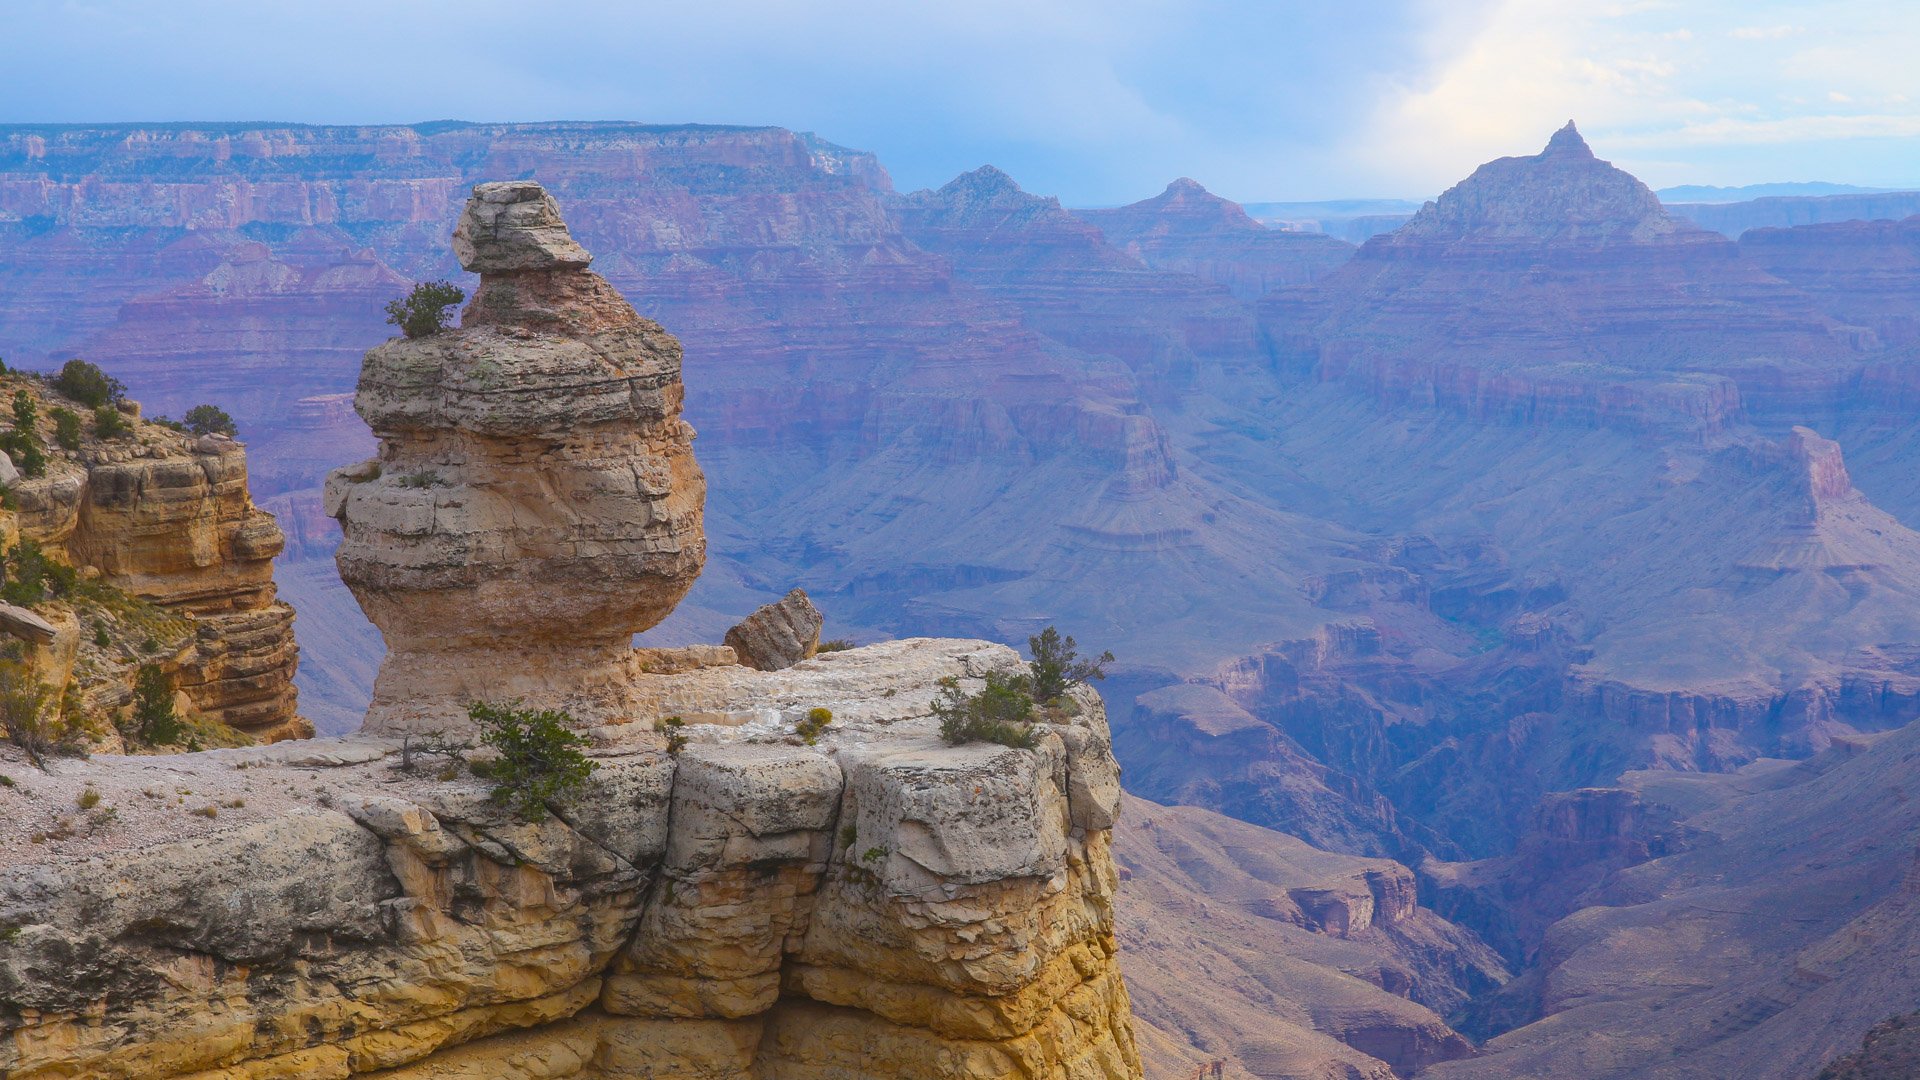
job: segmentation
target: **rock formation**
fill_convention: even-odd
[[[1109,243],[1156,269],[1188,273],[1227,286],[1236,298],[1250,302],[1277,287],[1311,283],[1347,261],[1355,250],[1352,245],[1320,232],[1291,232],[1265,228],[1238,205],[1213,194],[1190,178],[1173,181],[1160,196],[1118,208],[1074,211],[1074,215],[1099,227]]]
[[[231,439],[197,439],[162,424],[139,420],[135,404],[125,435],[102,435],[83,422],[76,449],[57,446],[53,409],[92,413],[85,405],[64,398],[48,381],[14,374],[0,380],[0,394],[26,394],[36,412],[34,437],[48,450],[44,476],[16,476],[0,520],[0,535],[9,544],[31,543],[101,585],[41,595],[34,617],[56,629],[51,638],[31,626],[11,629],[32,645],[34,673],[60,694],[70,687],[77,697],[73,712],[102,746],[120,745],[111,720],[125,718],[135,672],[142,664],[159,664],[193,716],[237,731],[241,738],[266,741],[310,736],[313,727],[296,712],[294,611],[276,598],[272,561],[283,540],[273,517],[254,506],[249,494],[246,451]],[[23,580],[17,560],[12,580]]]
[[[724,642],[734,650],[741,663],[760,670],[780,670],[815,655],[824,620],[801,589],[794,589],[781,601],[758,608],[745,620],[728,630]]]
[[[1415,903],[1415,875],[1392,861],[1328,854],[1292,837],[1189,806],[1162,806],[1129,797],[1114,842],[1122,880],[1117,902],[1119,938],[1142,1056],[1151,1076],[1179,1077],[1212,1060],[1225,1060],[1231,1076],[1347,1076],[1381,1080],[1414,1076],[1433,1063],[1472,1055],[1473,1047],[1442,1020],[1468,999],[1500,987],[1507,975],[1498,958],[1477,938]]]
[[[531,181],[479,185],[455,233],[456,249],[481,282],[457,329],[417,339],[397,338],[368,352],[354,406],[381,441],[377,458],[330,474],[326,509],[342,523],[339,572],[389,646],[365,725],[370,733],[458,726],[468,702],[519,700],[601,719],[622,713],[632,635],[659,622],[685,594],[704,563],[704,480],[690,450],[694,431],[681,419],[680,345],[656,323],[640,318],[605,280],[585,267],[590,258],[569,235],[552,198]]]
[[[1076,690],[1074,716],[1045,726],[1037,749],[942,743],[928,705],[943,678],[977,690],[985,673],[1020,666],[1012,650],[985,642],[909,640],[834,653],[771,674],[731,665],[647,678],[655,701],[722,704],[675,754],[644,721],[599,729],[591,789],[536,823],[513,817],[488,798],[493,784],[415,757],[408,773],[398,744],[359,737],[180,755],[150,767],[107,757],[56,763],[50,776],[11,766],[0,840],[0,1070],[21,1080],[76,1076],[149,1080],[375,1076],[387,1080],[471,1077],[950,1080],[1008,1076],[1138,1079],[1127,995],[1115,960],[1111,839],[1120,793],[1097,694]],[[832,709],[835,723],[811,746],[791,731],[813,706]],[[111,815],[82,818],[70,810],[87,789]]]

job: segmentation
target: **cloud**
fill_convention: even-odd
[[[1184,174],[1240,200],[1432,194],[1492,156],[1536,151],[1550,131],[1574,116],[1598,150],[1642,151],[1669,182],[1747,182],[1784,169],[1867,183],[1864,170],[1897,168],[1898,156],[1868,144],[1896,138],[1920,93],[1920,4],[1899,0],[1351,0],[997,0],[935,5],[863,0],[565,0],[532,6],[521,0],[334,0],[324,5],[263,4],[255,0],[56,0],[10,6],[8,63],[0,68],[0,122],[264,120],[340,123],[482,120],[612,119],[786,126],[877,153],[902,187],[935,185],[984,162],[1003,166],[1027,187],[1081,205],[1137,200]],[[1849,148],[1805,163],[1793,139],[1838,138]]]
[[[1738,183],[1792,175],[1868,182],[1868,172],[1901,168],[1907,182],[1920,178],[1920,165],[1900,166],[1893,142],[1920,134],[1920,72],[1909,59],[1920,46],[1920,5],[1883,0],[1833,0],[1818,4],[1749,0],[1737,6],[1703,2],[1598,8],[1582,0],[1501,0],[1467,42],[1447,56],[1428,85],[1382,99],[1371,121],[1348,143],[1348,156],[1401,178],[1400,185],[1438,190],[1493,156],[1534,152],[1553,128],[1573,116],[1598,153],[1644,152],[1655,183]],[[1790,11],[1819,22],[1752,21]],[[1796,147],[1822,147],[1817,158],[1791,152]]]

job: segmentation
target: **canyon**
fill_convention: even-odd
[[[260,126],[10,128],[0,132],[0,351],[15,366],[93,358],[166,412],[215,400],[239,418],[260,500],[288,534],[277,577],[301,610],[303,711],[334,734],[360,724],[383,649],[328,562],[337,540],[321,477],[378,449],[351,407],[360,352],[390,336],[378,307],[427,277],[476,285],[444,251],[472,183],[532,177],[552,193],[601,277],[684,345],[685,407],[707,486],[705,571],[642,645],[712,644],[749,611],[800,584],[828,616],[827,635],[874,641],[951,635],[1012,643],[1052,623],[1120,656],[1103,687],[1119,762],[1147,827],[1119,826],[1120,866],[1147,888],[1135,923],[1119,890],[1119,943],[1164,958],[1185,940],[1209,958],[1138,976],[1142,1056],[1168,1071],[1223,1058],[1248,1075],[1606,1075],[1679,1048],[1671,1076],[1758,1066],[1815,1024],[1832,1030],[1777,1066],[1810,1071],[1898,1010],[1878,997],[1819,1013],[1745,961],[1641,948],[1614,918],[1660,920],[1677,910],[1785,911],[1795,903],[1714,863],[1702,835],[1737,849],[1746,818],[1815,794],[1850,748],[1890,746],[1916,714],[1914,594],[1920,583],[1911,224],[1854,220],[1720,234],[1679,214],[1565,128],[1540,153],[1491,162],[1394,229],[1353,248],[1327,236],[1271,232],[1190,180],[1124,209],[1071,211],[989,166],[929,191],[897,193],[874,157],[778,128],[444,124],[379,128]],[[1345,936],[1292,893],[1318,889],[1338,869],[1422,904],[1368,900],[1394,919]],[[1671,1001],[1618,990],[1709,959],[1718,967]],[[1599,1064],[1585,1042],[1646,1021],[1645,1057]],[[1873,862],[1857,903],[1895,903],[1887,863]],[[1794,915],[1790,946],[1809,949],[1840,925]],[[1839,802],[1814,799],[1788,830],[1818,836]],[[1752,923],[1701,925],[1703,938],[1774,942]],[[1227,1036],[1273,1015],[1289,1019],[1260,1049]],[[1444,972],[1412,962],[1410,939],[1449,956]],[[1296,986],[1325,986],[1347,1005],[1316,1010]],[[1255,874],[1226,850],[1282,852]],[[1751,832],[1754,846],[1800,850],[1786,833]],[[1689,893],[1711,872],[1729,897]],[[1897,847],[1892,830],[1846,843]],[[1353,1016],[1393,1017],[1386,1037]]]

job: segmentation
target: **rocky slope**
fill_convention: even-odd
[[[1116,901],[1118,937],[1144,1063],[1150,1076],[1177,1077],[1217,1060],[1231,1077],[1411,1077],[1435,1063],[1472,1054],[1472,1046],[1441,1019],[1471,997],[1497,988],[1507,978],[1503,965],[1476,936],[1415,905],[1415,875],[1399,863],[1328,854],[1297,839],[1192,807],[1166,807],[1129,797],[1114,839],[1122,883]]]
[[[1882,735],[1846,738],[1810,760],[1757,762],[1734,774],[1628,773],[1609,802],[1641,807],[1640,817],[1663,819],[1670,849],[1661,857],[1620,858],[1570,895],[1567,914],[1546,931],[1538,968],[1501,991],[1504,1018],[1480,1057],[1434,1066],[1435,1077],[1811,1077],[1832,1059],[1859,1049],[1863,1036],[1884,1018],[1908,1011],[1916,993],[1912,907],[1916,885],[1912,791],[1919,727],[1909,726]],[[1633,818],[1615,813],[1611,829],[1594,819],[1593,841],[1631,841]]]
[[[53,632],[42,638],[13,629],[34,676],[51,687],[66,717],[93,742],[116,748],[138,668],[151,663],[162,669],[188,715],[249,739],[267,741],[312,735],[312,726],[296,712],[294,610],[276,597],[272,560],[283,542],[273,517],[257,508],[249,497],[246,449],[225,437],[197,438],[164,424],[139,420],[136,403],[114,411],[127,430],[102,434],[86,405],[67,398],[43,379],[15,374],[0,379],[0,394],[32,403],[35,435],[48,459],[42,476],[12,475],[0,532],[12,549],[7,575]],[[80,572],[76,584],[65,587],[34,569],[28,547]],[[57,444],[55,409],[83,415],[73,450]]]
[[[515,817],[488,799],[491,785],[398,746],[362,737],[145,759],[62,760],[40,775],[12,757],[0,856],[1,1069],[25,1078],[454,1077],[1139,1077],[1113,930],[1114,871],[1108,835],[1121,797],[1096,694],[1078,693],[1077,715],[1047,728],[1035,750],[941,743],[926,712],[942,677],[972,689],[985,672],[1019,665],[1011,650],[984,642],[913,640],[826,655],[774,674],[727,666],[659,678],[659,699],[719,699],[736,715],[689,727],[690,743],[671,754],[645,715],[597,730],[592,788],[536,823]],[[815,746],[792,734],[793,723],[811,707],[830,707],[837,720]]]

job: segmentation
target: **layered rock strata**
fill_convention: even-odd
[[[553,200],[535,183],[480,184],[454,236],[465,265],[483,278],[457,329],[417,339],[397,338],[368,352],[354,404],[381,442],[376,458],[329,475],[325,510],[342,522],[339,573],[388,643],[365,728],[373,733],[458,725],[469,701],[521,699],[603,719],[623,713],[632,635],[659,622],[685,594],[704,563],[704,479],[691,453],[692,429],[681,420],[680,346],[657,323],[639,317],[605,280],[585,268],[589,257],[570,237]]]
[[[310,736],[312,725],[298,715],[293,608],[276,598],[272,561],[284,542],[274,517],[255,506],[249,494],[246,451],[232,439],[198,439],[161,424],[139,420],[133,404],[127,434],[108,437],[85,431],[75,450],[56,446],[53,409],[92,412],[37,378],[15,376],[0,380],[0,394],[26,393],[35,406],[35,437],[49,450],[44,476],[13,478],[10,507],[0,511],[0,537],[9,543],[28,541],[109,588],[47,597],[40,607],[61,633],[38,646],[33,668],[58,693],[71,684],[84,714],[111,715],[131,702],[133,670],[143,663],[159,663],[194,713],[259,741]],[[112,741],[110,724],[95,733]]]
[[[512,817],[488,799],[491,784],[468,776],[438,780],[442,764],[375,739],[325,740],[139,760],[63,761],[0,791],[10,825],[0,835],[1,1070],[19,1080],[71,1077],[219,1080],[262,1077],[801,1078],[1139,1077],[1126,992],[1115,959],[1110,831],[1121,800],[1098,695],[1081,689],[1032,750],[939,741],[929,704],[942,678],[976,690],[986,673],[1020,666],[1012,650],[983,642],[917,639],[825,655],[773,674],[725,664],[651,678],[665,700],[725,702],[733,723],[695,724],[676,755],[644,721],[596,729],[591,789],[536,823]],[[88,789],[117,814],[55,832],[50,818]],[[831,708],[836,722],[811,746],[791,728],[813,706]]]

